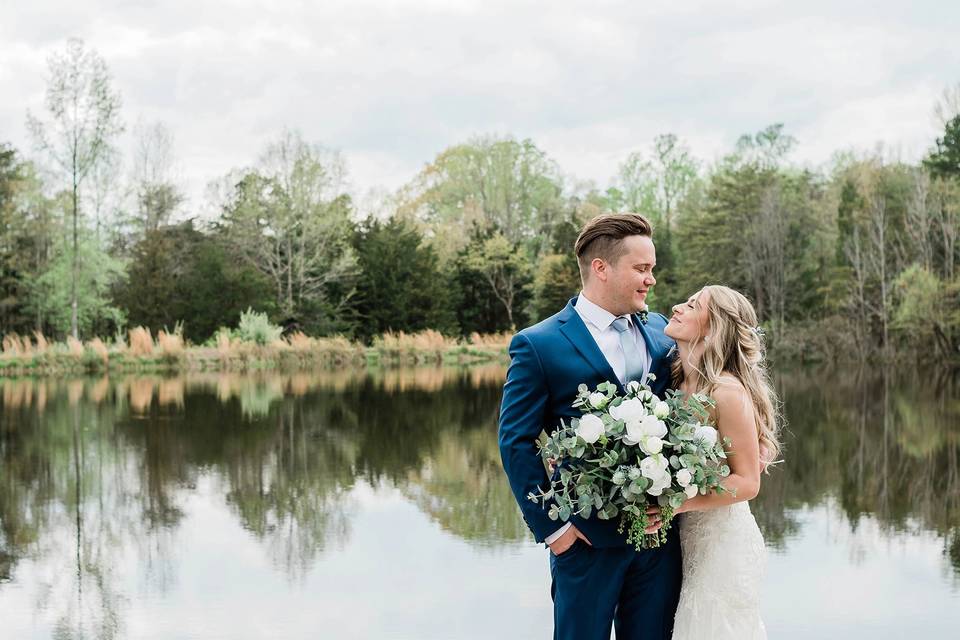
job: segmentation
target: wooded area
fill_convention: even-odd
[[[862,359],[898,355],[955,360],[960,352],[960,87],[946,92],[938,108],[942,131],[921,163],[904,162],[880,149],[872,153],[838,152],[828,167],[815,170],[790,161],[797,142],[779,123],[742,137],[726,156],[711,165],[696,158],[678,135],[662,134],[622,161],[618,174],[604,187],[576,182],[532,141],[482,135],[443,150],[374,214],[362,211],[345,187],[346,167],[340,153],[308,141],[296,130],[282,130],[251,165],[235,169],[211,184],[208,197],[216,218],[199,216],[197,203],[188,203],[177,178],[174,135],[162,122],[135,126],[136,154],[124,159],[117,149],[124,127],[121,102],[102,57],[75,39],[50,59],[46,110],[26,117],[36,149],[27,151],[0,142],[0,333],[107,339],[133,326],[181,331],[194,344],[211,340],[220,327],[234,327],[245,309],[264,311],[280,326],[315,336],[341,335],[366,341],[385,332],[435,329],[452,336],[503,332],[554,314],[580,288],[572,245],[582,222],[603,211],[636,211],[653,219],[659,262],[651,307],[662,312],[706,283],[723,283],[741,290],[755,302],[773,347],[789,357]]]

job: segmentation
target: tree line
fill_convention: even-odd
[[[287,129],[262,149],[255,163],[232,171],[211,183],[206,201],[216,215],[200,216],[189,208],[177,176],[173,134],[161,123],[137,123],[133,157],[122,158],[117,145],[124,130],[121,100],[102,57],[75,39],[50,58],[45,112],[26,117],[34,148],[30,153],[0,142],[0,332],[106,337],[137,324],[156,330],[180,325],[187,340],[205,342],[222,326],[234,326],[245,308],[263,311],[285,328],[315,335],[341,334],[365,340],[384,332],[437,329],[449,335],[509,331],[553,314],[580,288],[572,246],[582,222],[604,211],[635,211],[654,221],[659,282],[650,303],[662,312],[706,283],[724,283],[744,291],[756,304],[771,343],[782,352],[805,357],[870,357],[917,353],[950,360],[960,354],[960,89],[946,92],[938,110],[942,129],[921,162],[905,162],[882,151],[837,153],[827,168],[811,169],[790,161],[797,142],[779,123],[741,137],[727,155],[710,164],[696,158],[680,137],[665,133],[626,158],[606,187],[575,182],[534,141],[482,135],[444,149],[374,214],[365,214],[346,189],[346,166],[340,154]]]

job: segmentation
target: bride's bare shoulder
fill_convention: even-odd
[[[725,373],[719,377],[711,395],[715,401],[718,412],[735,408],[741,410],[747,407],[752,407],[749,394],[747,390],[739,378],[733,375]]]

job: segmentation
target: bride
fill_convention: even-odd
[[[766,634],[759,610],[760,589],[767,561],[763,538],[747,503],[758,494],[763,460],[774,460],[778,454],[776,398],[764,367],[762,343],[754,308],[742,294],[724,286],[707,286],[674,309],[664,333],[676,340],[680,354],[674,364],[674,382],[685,394],[704,393],[716,401],[713,413],[721,436],[731,438],[730,474],[723,482],[729,493],[694,496],[677,509],[683,560],[682,588],[674,625],[673,640],[710,638],[714,640],[765,640]]]

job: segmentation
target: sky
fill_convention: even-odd
[[[960,4],[940,1],[685,1],[663,2],[444,0],[330,0],[298,1],[198,0],[171,2],[84,0],[0,0],[0,138],[29,153],[31,145],[25,125],[26,112],[42,113],[49,54],[63,49],[68,37],[80,37],[106,60],[122,100],[129,132],[136,122],[164,122],[174,134],[178,172],[192,208],[202,203],[205,185],[235,168],[253,165],[265,145],[285,128],[299,129],[307,139],[341,151],[346,160],[350,190],[360,200],[372,190],[391,191],[406,183],[444,148],[483,133],[530,138],[558,164],[571,185],[587,180],[606,187],[629,152],[648,148],[655,135],[673,131],[707,164],[730,150],[739,136],[781,121],[798,142],[793,161],[820,166],[840,149],[873,150],[879,143],[908,161],[922,157],[939,131],[932,110],[943,90],[960,82]]]

